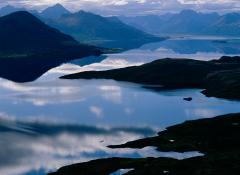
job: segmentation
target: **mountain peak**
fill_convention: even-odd
[[[60,17],[65,14],[70,14],[70,10],[69,12],[64,6],[59,3],[56,4],[52,6],[47,8],[41,13],[43,17],[48,18],[50,18],[55,19]]]
[[[56,8],[64,10],[67,10],[62,4],[58,3],[56,4],[51,7],[48,8]]]
[[[182,10],[180,13],[180,15],[188,16],[189,15],[194,15],[199,14],[195,11],[190,9],[184,9],[186,10]]]
[[[14,47],[15,51],[24,52],[33,52],[41,50],[48,50],[48,48],[57,48],[61,46],[65,45],[65,43],[71,43],[71,45],[78,45],[78,42],[71,37],[62,33],[55,29],[48,26],[36,17],[30,13],[26,11],[18,11],[20,12],[15,12],[0,18],[0,40],[2,41],[0,44],[0,51],[9,51]]]
[[[1,17],[0,18],[0,56],[3,61],[1,64],[0,73],[2,77],[18,82],[25,82],[32,81],[36,79],[48,70],[61,64],[62,63],[75,58],[80,58],[101,53],[97,48],[88,45],[80,44],[70,36],[63,33],[49,26],[44,23],[39,19],[30,13],[25,11],[20,11]],[[13,67],[14,73],[8,68]]]
[[[89,12],[80,10],[81,11],[67,15],[63,15],[62,17],[57,19],[58,20],[47,22],[52,26],[67,34],[71,35],[79,41],[104,47],[115,48],[122,48],[127,49],[137,47],[148,42],[160,41],[161,39],[141,31],[122,22],[115,17],[105,17]]]
[[[25,19],[23,20],[29,19],[33,19],[39,21],[38,18],[37,18],[29,12],[27,11],[17,11],[12,13],[8,15],[7,15],[0,19],[7,19],[11,18],[18,19]]]

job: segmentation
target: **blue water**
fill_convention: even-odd
[[[53,69],[34,82],[18,84],[1,78],[0,80],[0,174],[9,175],[41,175],[54,170],[62,166],[74,163],[86,161],[98,158],[117,156],[126,157],[163,156],[170,156],[180,158],[187,157],[176,153],[158,153],[152,148],[146,148],[141,150],[127,149],[112,150],[105,147],[110,144],[120,144],[132,140],[154,135],[159,131],[169,126],[189,120],[201,118],[207,118],[229,113],[240,112],[240,102],[214,98],[208,98],[201,94],[201,89],[188,89],[157,92],[142,88],[141,85],[123,82],[118,82],[110,80],[59,80],[59,76],[75,72],[87,70],[102,70],[141,64],[165,57],[183,57],[207,60],[214,59],[226,54],[231,55],[236,55],[240,53],[238,41],[230,39],[231,44],[216,42],[217,38],[210,40],[205,38],[179,39],[144,45],[140,48],[113,55],[106,55],[100,58],[88,58],[72,62]],[[193,101],[189,102],[183,100],[184,97],[193,97]]]

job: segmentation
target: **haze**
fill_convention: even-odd
[[[155,14],[160,14],[168,12],[178,12],[184,9],[192,9],[197,11],[206,12],[216,12],[220,13],[235,12],[239,11],[240,5],[239,0],[214,0],[216,1],[208,0],[148,0],[6,0],[0,0],[0,6],[2,7],[8,5],[13,5],[19,7],[24,7],[31,8],[37,10],[42,10],[47,7],[55,4],[60,3],[70,10],[73,11],[78,11],[79,9],[91,11],[104,15],[132,15]]]

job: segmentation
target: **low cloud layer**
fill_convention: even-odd
[[[236,11],[240,9],[240,0],[214,0],[216,1],[208,0],[149,0],[0,0],[0,6],[4,6],[8,4],[18,6],[22,6],[35,9],[41,10],[47,7],[53,5],[57,3],[61,3],[69,9],[73,11],[76,11],[81,9],[86,10],[93,11],[105,15],[132,15],[153,14],[159,14],[169,12],[176,12],[180,11],[184,9],[193,9],[199,11],[210,12],[215,11],[221,13]]]

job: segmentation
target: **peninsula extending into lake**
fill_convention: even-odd
[[[112,70],[102,71],[96,71],[82,72],[75,74],[67,75],[60,78],[64,79],[113,79],[119,81],[125,81],[143,84],[148,88],[152,88],[156,90],[172,89],[189,88],[195,88],[206,89],[202,92],[206,95],[210,97],[211,96],[229,99],[240,99],[240,57],[223,57],[218,60],[207,61],[203,61],[187,59],[169,59],[171,58],[157,60],[140,66],[136,66]],[[148,86],[146,85],[154,85],[154,87]],[[160,87],[156,87],[157,84]]]

